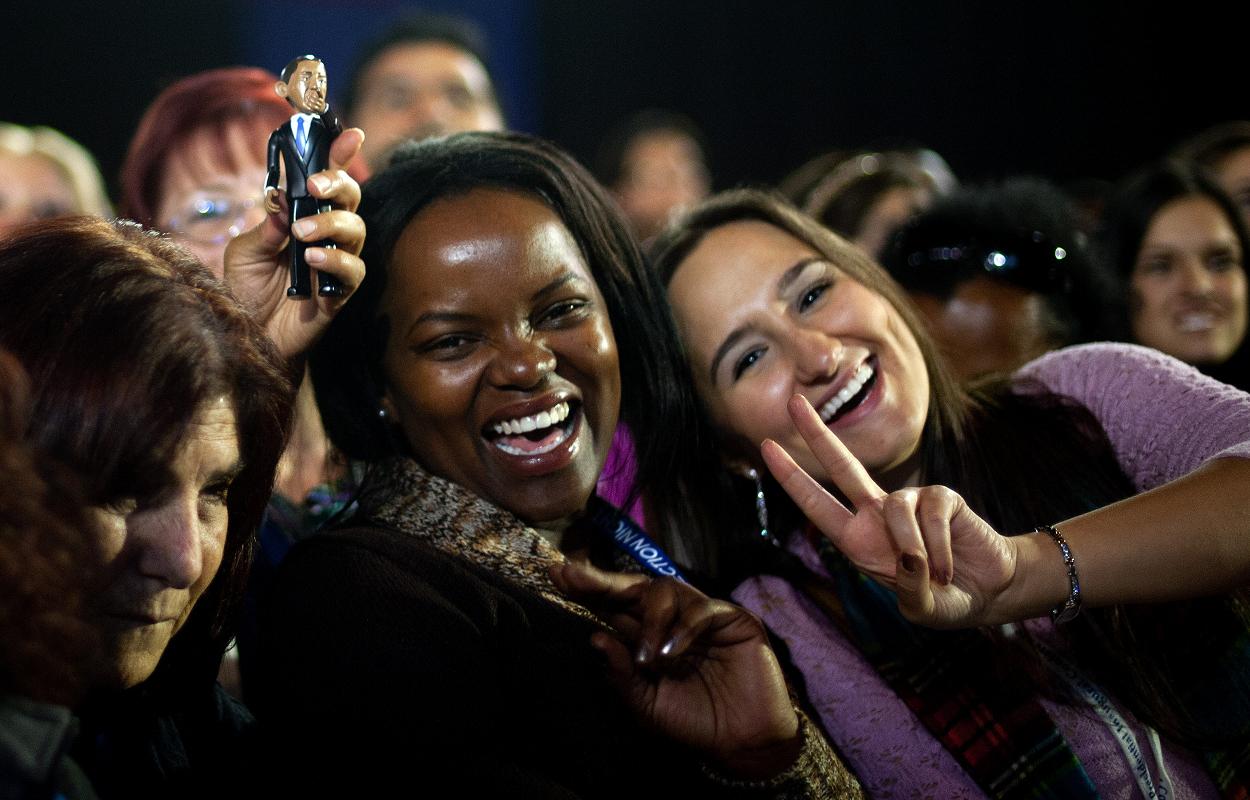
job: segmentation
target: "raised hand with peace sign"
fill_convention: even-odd
[[[787,406],[794,424],[825,470],[826,483],[837,488],[855,510],[848,509],[773,440],[762,443],[763,458],[776,479],[812,523],[860,570],[897,591],[900,610],[909,620],[937,628],[967,627],[1015,621],[1041,615],[1064,601],[1071,588],[1065,563],[1054,543],[1044,533],[1002,536],[970,509],[956,492],[940,485],[885,492],[800,395],[793,397]],[[1056,524],[1078,556],[1084,605],[1160,602],[1226,591],[1246,584],[1250,561],[1250,541],[1225,502],[1227,487],[1242,486],[1250,475],[1250,462],[1243,458],[1217,459],[1190,474],[1143,494]]]
[[[852,504],[850,509],[801,468],[779,444],[769,439],[762,444],[762,454],[771,472],[800,509],[859,570],[897,590],[901,612],[910,620],[937,627],[958,627],[981,624],[987,606],[1011,585],[1017,566],[1017,549],[1012,538],[1001,536],[974,513],[957,493],[944,486],[905,488],[888,494],[875,483],[857,459],[825,425],[805,398],[796,394],[787,406],[795,425],[827,473],[824,477]]]

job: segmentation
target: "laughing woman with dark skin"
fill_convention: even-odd
[[[371,276],[312,354],[313,376],[328,430],[345,452],[371,464],[351,526],[301,542],[284,563],[262,625],[263,717],[313,788],[372,782],[473,795],[544,797],[855,797],[859,789],[806,718],[795,710],[760,621],[733,605],[709,599],[675,578],[648,579],[611,537],[618,517],[593,495],[619,417],[648,434],[639,451],[643,489],[667,475],[665,448],[676,447],[689,406],[676,375],[675,337],[656,286],[618,214],[583,168],[541,140],[511,134],[464,134],[407,146],[367,186],[362,209],[370,234],[365,253]],[[657,560],[649,544],[639,549],[640,560]]]

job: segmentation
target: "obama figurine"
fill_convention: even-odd
[[[278,182],[280,174],[279,153],[285,167],[287,204],[289,209],[289,222],[330,210],[331,206],[310,195],[307,184],[309,176],[328,168],[330,144],[343,128],[326,102],[326,68],[316,56],[309,54],[294,59],[284,67],[274,89],[277,94],[288,101],[295,111],[288,122],[274,131],[268,142],[265,193],[265,207],[272,214],[280,211]],[[306,243],[292,237],[290,241],[290,285],[287,290],[287,297],[311,297],[310,270],[304,256],[307,246],[334,247],[329,241]],[[344,292],[337,280],[325,273],[319,273],[318,293],[323,296],[339,296]]]

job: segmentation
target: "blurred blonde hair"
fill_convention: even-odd
[[[27,127],[11,123],[0,122],[0,152],[5,152],[18,156],[38,155],[50,161],[65,178],[72,189],[77,202],[76,212],[110,218],[114,214],[95,160],[89,152],[79,144],[53,128],[42,126]]]

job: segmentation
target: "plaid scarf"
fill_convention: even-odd
[[[1250,747],[1250,743],[1244,743],[1237,748],[1219,751],[1211,751],[1203,753],[1205,763],[1212,778],[1226,800],[1250,800]]]
[[[1024,680],[997,680],[987,692],[986,665],[994,662],[994,642],[979,631],[934,631],[910,624],[898,613],[896,595],[860,573],[820,535],[821,556],[832,577],[836,592],[807,592],[845,631],[872,665],[933,736],[941,742],[989,797],[1004,800],[1079,800],[1100,795],[1059,730],[1036,699],[1036,689]]]

